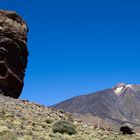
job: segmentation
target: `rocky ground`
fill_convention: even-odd
[[[73,119],[71,114],[65,113],[63,111],[57,110],[26,101],[18,99],[15,99],[1,95],[0,96],[0,140],[139,140],[140,138],[140,134],[128,135],[123,135],[118,132],[114,132],[110,130],[105,130],[100,128],[96,128],[92,126],[86,124],[78,120]],[[60,122],[59,125],[56,125],[57,122]],[[63,123],[68,122],[67,125]]]

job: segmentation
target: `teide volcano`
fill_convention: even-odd
[[[128,122],[133,124],[134,125],[140,126],[140,85],[133,85],[135,84],[130,85],[126,85],[122,83],[119,84],[112,88],[106,89],[105,90],[90,94],[86,95],[78,96],[60,103],[53,106],[55,108],[63,110],[67,112],[82,114],[90,114],[97,117],[107,120],[109,120],[114,123],[121,124]]]

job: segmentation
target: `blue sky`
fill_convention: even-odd
[[[114,86],[118,82],[132,83],[139,84],[140,82],[140,15],[140,0],[63,0],[28,0],[30,1],[22,0],[7,0],[3,1],[0,1],[0,9],[14,10],[22,16],[28,24],[30,32],[29,31],[28,37],[29,61],[25,81],[25,85],[22,94],[19,98],[28,99],[31,101],[46,105],[51,105],[72,97],[78,95],[90,93],[110,87]]]

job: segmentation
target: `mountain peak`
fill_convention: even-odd
[[[120,95],[124,90],[124,89],[128,88],[132,88],[134,86],[131,84],[125,84],[122,82],[120,83],[117,84],[117,85],[113,87],[114,92],[118,95]]]

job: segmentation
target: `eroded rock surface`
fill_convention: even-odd
[[[14,12],[0,10],[0,93],[4,95],[12,97],[17,98],[20,96],[23,86],[23,82],[25,74],[25,70],[27,65],[27,59],[28,55],[27,44],[27,38],[28,28],[26,24],[21,17]]]

